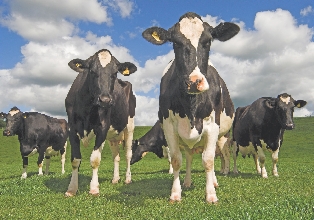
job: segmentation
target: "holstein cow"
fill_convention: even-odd
[[[179,177],[179,173],[182,163],[182,155],[180,151],[180,145],[185,147],[189,170],[191,165],[193,148],[203,147],[202,160],[206,175],[206,201],[210,203],[218,201],[214,187],[217,183],[214,172],[214,161],[216,145],[217,140],[227,133],[232,125],[234,114],[234,108],[226,86],[224,82],[215,69],[209,61],[209,54],[211,43],[215,38],[221,41],[227,41],[239,32],[239,27],[235,24],[226,22],[220,24],[214,28],[207,23],[202,21],[201,17],[194,13],[189,12],[180,17],[179,22],[168,30],[157,27],[153,27],[148,29],[143,32],[143,37],[150,42],[157,45],[165,44],[168,41],[172,42],[175,55],[175,59],[170,62],[164,71],[160,86],[159,109],[158,115],[170,150],[171,160],[174,171],[174,179],[170,199],[172,201],[181,201],[181,187]],[[191,175],[187,172],[184,182],[184,186],[190,187],[191,183]],[[221,140],[217,143],[223,144]]]
[[[71,196],[75,195],[78,189],[78,169],[80,165],[81,158],[80,145],[80,138],[86,144],[85,138],[89,139],[91,133],[96,135],[94,148],[90,158],[90,162],[93,170],[93,174],[90,186],[90,194],[95,195],[99,195],[98,169],[101,159],[101,154],[105,140],[109,140],[109,144],[112,152],[112,157],[114,161],[114,173],[112,183],[117,183],[119,179],[119,163],[120,159],[119,152],[119,144],[123,142],[126,152],[126,160],[127,166],[125,183],[130,183],[131,179],[130,162],[132,154],[131,148],[134,129],[134,120],[136,100],[132,90],[132,85],[128,82],[123,81],[117,78],[117,71],[127,76],[137,70],[135,65],[129,62],[121,63],[106,49],[102,49],[86,60],[76,59],[70,61],[68,65],[75,71],[79,73],[73,83],[65,100],[65,104],[70,128],[69,137],[71,145],[72,177],[65,196]]]
[[[171,159],[169,150],[159,119],[152,128],[143,136],[137,140],[133,141],[132,146],[132,152],[131,165],[141,160],[145,156],[147,152],[152,152],[160,158],[167,158],[169,163],[169,174],[173,174],[173,168],[171,164]],[[225,169],[225,163],[230,160],[230,154],[229,149],[231,145],[232,139],[230,136],[230,131],[223,136],[228,139],[224,143],[223,149],[219,149],[218,144],[215,152],[215,157],[221,157],[221,168],[220,173],[224,173]],[[203,148],[194,148],[192,152],[195,153],[202,153]],[[228,163],[227,167],[230,164]]]
[[[18,135],[18,139],[20,143],[20,150],[23,162],[23,170],[21,178],[26,178],[27,176],[28,157],[34,155],[35,153],[39,153],[37,164],[39,168],[39,175],[43,175],[42,169],[44,158],[46,159],[46,170],[45,174],[49,174],[50,156],[61,155],[62,175],[65,171],[64,167],[68,134],[68,129],[66,120],[53,118],[49,116],[35,112],[21,112],[17,107],[13,107],[8,114],[1,114],[6,120],[6,128],[3,132],[3,136],[9,136]]]
[[[294,128],[293,115],[294,107],[300,108],[306,105],[307,102],[303,100],[294,100],[291,96],[286,93],[282,93],[276,98],[266,97],[260,98],[255,101],[249,106],[237,108],[233,125],[234,155],[234,172],[237,173],[236,158],[239,150],[243,157],[247,155],[253,155],[257,171],[263,178],[267,178],[267,173],[265,167],[265,156],[264,151],[267,149],[272,152],[273,170],[273,175],[278,176],[277,166],[279,150],[283,142],[284,130],[290,130]]]

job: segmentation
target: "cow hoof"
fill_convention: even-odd
[[[169,202],[171,204],[180,203],[182,201],[180,200],[174,200],[170,199]]]
[[[125,180],[125,184],[129,184],[133,182],[130,180]]]
[[[192,187],[191,186],[191,183],[183,183],[183,187],[188,188]]]
[[[119,182],[120,178],[118,179],[114,179],[112,180],[112,184],[117,184]]]
[[[27,174],[23,175],[25,174],[22,174],[21,179],[26,179],[27,178]]]
[[[272,174],[276,177],[279,177],[279,174],[277,173]]]
[[[75,193],[69,192],[69,191],[65,193],[65,197],[71,197],[75,196]]]
[[[99,191],[95,190],[92,190],[88,193],[91,195],[95,197],[98,197],[99,195]]]
[[[43,173],[39,173],[38,176],[43,176]]]
[[[206,198],[206,202],[210,204],[217,204],[218,203],[218,199],[216,195],[217,194],[212,194],[214,195],[207,195]]]
[[[177,201],[181,201],[181,195],[178,193],[172,193],[170,197],[170,202],[173,203]]]

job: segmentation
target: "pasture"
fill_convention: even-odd
[[[271,173],[271,155],[266,153],[266,168],[269,175],[268,179],[263,179],[255,173],[253,158],[238,158],[238,167],[241,173],[237,175],[231,173],[226,177],[218,173],[220,166],[220,160],[216,158],[215,167],[219,187],[216,191],[219,200],[217,205],[208,205],[205,201],[204,195],[205,185],[205,174],[201,162],[200,155],[194,155],[192,170],[192,187],[188,189],[183,188],[181,203],[169,204],[169,198],[173,177],[168,172],[169,165],[167,160],[157,158],[153,153],[149,153],[139,162],[131,166],[132,176],[132,183],[128,185],[124,184],[125,176],[125,151],[121,149],[120,175],[121,179],[118,184],[112,185],[113,164],[109,147],[105,145],[99,170],[100,194],[97,198],[88,194],[92,171],[89,160],[93,145],[93,140],[87,148],[82,147],[82,162],[79,173],[79,190],[76,196],[71,198],[64,198],[71,176],[70,147],[68,142],[66,165],[66,174],[62,175],[61,170],[60,157],[51,158],[50,174],[46,176],[37,176],[38,169],[36,163],[38,154],[29,159],[28,176],[27,180],[20,180],[22,164],[17,137],[6,137],[0,136],[0,219],[314,219],[314,153],[314,117],[309,118],[295,118],[296,129],[285,132],[283,145],[280,151],[278,167],[279,177],[273,177]],[[150,127],[136,127],[134,138],[139,138],[148,131]],[[182,184],[185,173],[185,158],[183,153],[183,164],[180,177]],[[231,158],[231,171],[233,168],[233,162]]]

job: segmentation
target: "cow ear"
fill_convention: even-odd
[[[303,107],[308,103],[306,101],[302,100],[296,100],[295,102],[294,100],[294,104],[297,108],[301,108]]]
[[[127,62],[123,63],[118,64],[118,71],[124,75],[127,76],[135,72],[136,70],[137,72],[137,68],[133,63]]]
[[[168,31],[162,28],[156,27],[153,27],[146,29],[142,34],[142,36],[148,41],[156,45],[161,45],[167,42],[169,38],[168,37]]]
[[[266,98],[265,103],[267,107],[272,109],[273,108],[275,107],[276,103],[276,99],[272,98],[271,99],[267,99]]]
[[[0,118],[3,119],[5,119],[7,116],[7,114],[3,112],[0,113]]]
[[[211,30],[211,34],[214,39],[218,39],[219,41],[223,41],[223,42],[228,40],[235,36],[240,30],[239,26],[233,23],[227,22],[223,22],[225,23],[221,23],[217,26]]]
[[[86,68],[85,65],[85,61],[80,59],[75,59],[71,60],[68,64],[68,66],[72,69],[77,72],[83,72],[84,68]]]

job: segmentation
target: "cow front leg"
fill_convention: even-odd
[[[179,147],[179,139],[178,135],[174,132],[174,128],[170,119],[163,121],[163,127],[166,140],[167,141],[170,153],[172,168],[173,166],[173,175],[174,177],[171,192],[170,198],[170,202],[181,201],[181,188],[179,176],[181,165],[182,167],[182,154]]]
[[[48,175],[49,174],[50,160],[50,156],[45,156],[45,160],[46,166],[45,175]]]
[[[279,147],[277,150],[272,152],[272,157],[273,167],[273,171],[272,171],[274,176],[278,177],[279,175],[277,169],[278,157],[279,151]]]
[[[100,165],[101,159],[101,154],[104,144],[104,142],[98,149],[94,150],[93,151],[90,158],[90,162],[92,169],[93,174],[92,175],[92,179],[90,183],[90,192],[88,192],[92,195],[96,195],[95,196],[99,195],[99,190],[98,173],[98,169]]]
[[[66,141],[63,149],[60,150],[61,158],[61,163],[62,169],[61,173],[64,174],[65,172],[65,161],[66,153],[67,141]]]
[[[69,134],[69,138],[71,146],[71,154],[72,174],[71,179],[70,181],[67,192],[66,191],[65,196],[70,197],[76,195],[78,188],[78,171],[81,161],[80,143],[79,138],[74,130],[71,130],[71,133]]]
[[[191,177],[191,168],[193,159],[193,155],[191,151],[186,150],[185,152],[186,158],[186,173],[184,181],[183,186],[188,188],[191,187],[192,182]]]
[[[132,156],[132,144],[134,129],[134,118],[130,118],[129,116],[128,120],[128,124],[127,127],[124,131],[124,142],[126,157],[126,163],[127,167],[126,172],[126,178],[125,183],[127,184],[131,183],[131,168],[130,163]]]
[[[115,140],[114,142],[110,142],[110,147],[112,154],[112,158],[114,165],[114,169],[112,183],[114,184],[118,183],[120,179],[119,172],[120,153],[118,152],[120,151],[118,143]]]
[[[28,157],[26,157],[22,156],[23,169],[21,179],[26,179],[27,177],[27,173],[28,161]]]
[[[215,186],[216,184],[218,187],[218,183],[214,172],[214,163],[215,153],[216,143],[218,138],[218,134],[219,130],[218,125],[213,125],[213,126],[209,136],[209,133],[206,139],[207,139],[205,143],[204,150],[202,154],[202,163],[205,170],[206,176],[206,187],[205,192],[206,190],[206,201],[209,203],[214,203],[218,202],[218,199],[216,195]]]
[[[38,165],[39,170],[38,173],[39,176],[43,175],[43,170],[42,172],[44,159],[45,155],[44,157],[45,152],[41,149],[44,149],[44,147],[39,147],[39,152],[38,152],[39,154],[37,163]],[[50,163],[49,161],[49,163],[48,166]]]
[[[265,162],[266,158],[263,150],[261,146],[257,146],[258,159],[260,164],[261,175],[263,178],[267,178],[268,176],[267,177],[267,172],[265,166]],[[258,166],[257,164],[256,166]]]

